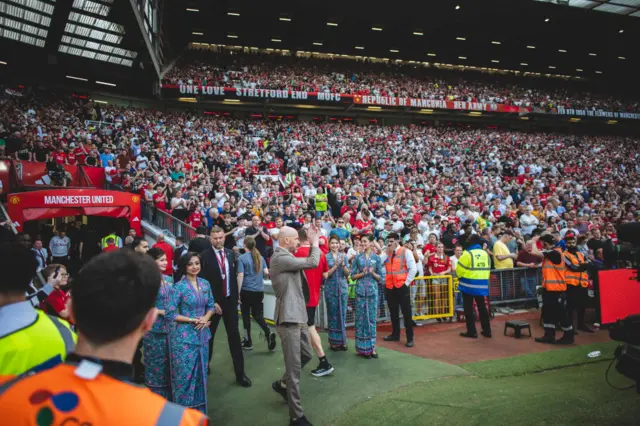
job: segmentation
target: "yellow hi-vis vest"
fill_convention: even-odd
[[[74,349],[77,337],[66,321],[50,316],[36,309],[37,315],[35,322],[27,327],[0,337],[0,376],[17,376],[31,370],[39,371],[56,365],[64,360]]]
[[[323,212],[327,211],[327,202],[328,198],[326,193],[320,193],[315,195],[315,210],[318,212]]]
[[[472,295],[479,296],[489,296],[490,261],[488,253],[477,246],[470,250],[465,250],[458,261],[456,268],[456,275],[459,281],[458,286],[459,291]]]
[[[112,234],[105,236],[101,241],[101,248],[103,249],[108,246],[107,241],[109,238],[113,238],[115,246],[118,247],[120,247],[120,237],[114,234]]]

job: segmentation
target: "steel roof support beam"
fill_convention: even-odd
[[[155,52],[155,50],[151,41],[147,35],[146,30],[144,24],[144,18],[141,14],[138,8],[137,0],[130,0],[131,9],[137,21],[140,33],[145,43],[146,48],[155,70],[157,78],[160,79],[161,77],[161,68],[159,60]]]

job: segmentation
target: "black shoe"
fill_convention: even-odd
[[[596,332],[594,330],[590,328],[585,325],[583,325],[578,327],[578,330],[588,333],[592,333]],[[576,332],[575,334],[577,334]]]
[[[567,331],[565,331],[561,339],[557,340],[556,340],[555,344],[562,345],[566,345],[573,344],[574,342],[574,332],[571,330]]]
[[[487,332],[483,331],[481,333],[484,337],[489,338],[493,337],[491,332]]]
[[[546,335],[544,336],[539,338],[535,338],[535,341],[539,343],[552,344],[556,343],[555,342],[555,337],[546,336]]]
[[[252,383],[250,379],[245,375],[244,375],[241,377],[237,378],[236,382],[241,386],[247,388],[252,386]]]
[[[348,346],[346,345],[344,345],[340,347],[340,350],[343,351],[348,351]]]
[[[414,342],[413,340],[409,340],[409,342],[408,340],[405,346],[409,348],[415,347],[414,346]]]
[[[307,420],[305,416],[303,416],[299,418],[294,420],[292,418],[290,421],[290,426],[312,426],[312,424]]]
[[[375,352],[371,354],[371,358],[376,359],[380,358],[379,357],[379,354],[376,352]]]
[[[242,346],[243,350],[249,351],[254,349],[251,341],[247,339],[243,339]]]
[[[271,352],[272,351],[275,349],[276,345],[276,333],[274,332],[270,332],[268,336],[268,348]]]
[[[461,331],[460,336],[467,338],[478,338],[478,335],[476,334],[471,334],[467,332],[462,332]]]
[[[330,374],[334,371],[334,367],[329,363],[328,362],[324,363],[320,363],[316,369],[311,371],[311,374],[315,377],[320,377],[325,376]]]
[[[442,320],[441,318],[437,318],[436,320],[439,324],[440,322],[441,324]]]
[[[288,401],[287,390],[286,388],[282,386],[282,384],[280,380],[278,380],[272,383],[272,389],[276,392],[280,394],[286,402]]]
[[[400,338],[393,335],[390,335],[383,338],[384,341],[399,341],[400,339]]]
[[[342,347],[340,346],[330,346],[330,349],[335,352],[341,351],[342,349]]]

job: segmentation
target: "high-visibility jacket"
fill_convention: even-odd
[[[295,181],[295,173],[291,172],[289,173],[287,173],[285,177],[285,186],[288,187],[294,183]]]
[[[34,425],[39,424],[72,425],[129,425],[152,426],[202,426],[208,424],[207,417],[201,412],[174,404],[147,389],[117,379],[101,372],[101,365],[83,360],[78,364],[64,363],[39,374],[23,376],[0,385],[0,412],[2,412],[3,424],[12,425]],[[42,419],[50,420],[45,423]]]
[[[561,248],[555,248],[554,250],[558,252],[561,257],[561,261],[559,265],[553,264],[550,260],[545,257],[542,264],[542,273],[543,279],[542,286],[545,290],[555,292],[561,292],[566,291],[566,269],[563,252]]]
[[[405,285],[409,270],[406,261],[405,249],[402,246],[394,256],[387,257],[384,263],[386,272],[385,281],[385,285],[387,289],[400,288]]]
[[[318,212],[323,212],[327,211],[327,204],[328,198],[327,194],[323,193],[320,193],[315,195],[315,210]]]
[[[0,377],[11,377],[20,375],[32,370],[38,371],[55,366],[60,363],[74,350],[77,337],[70,328],[69,324],[63,320],[48,315],[36,309],[37,316],[34,323],[9,334],[0,337]]]
[[[477,246],[469,250],[465,250],[458,261],[456,267],[456,275],[458,278],[458,290],[464,293],[477,296],[489,296],[490,260],[488,253]]]
[[[588,276],[586,272],[573,271],[567,267],[565,274],[565,280],[567,285],[575,286],[588,287],[589,283],[588,280]],[[582,253],[578,252],[575,255],[568,251],[564,252],[565,259],[569,260],[572,265],[578,266],[581,264],[585,263],[585,258]]]
[[[109,238],[113,238],[114,242],[116,247],[120,247],[121,245],[120,241],[120,237],[114,234],[112,234],[105,236],[101,241],[101,248],[103,249],[108,246],[107,241]]]

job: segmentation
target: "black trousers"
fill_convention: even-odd
[[[53,255],[51,264],[60,264],[66,267],[68,267],[69,261],[69,256],[56,257],[54,256]]]
[[[566,296],[565,292],[558,292],[544,291],[543,296],[543,304],[542,313],[543,325],[545,330],[545,334],[555,335],[556,326],[559,322],[564,331],[569,331],[573,330],[571,322],[567,313],[566,304]]]
[[[216,301],[220,306],[223,313],[221,316],[213,315],[210,328],[212,337],[209,343],[209,361],[211,360],[213,349],[213,345],[216,332],[221,319],[224,320],[224,324],[227,335],[229,347],[233,362],[236,378],[242,378],[244,375],[244,361],[243,354],[238,326],[237,301],[231,297],[227,297]]]
[[[136,349],[133,360],[134,377],[133,379],[135,383],[145,383],[145,368],[142,362],[142,352],[143,342],[141,339]]]
[[[583,327],[584,325],[586,306],[588,298],[588,288],[580,286],[567,285],[566,299],[567,301],[566,306],[568,318],[573,324],[573,318],[574,312],[577,312],[577,327]]]
[[[392,326],[392,336],[400,338],[400,330],[399,311],[401,310],[404,318],[404,322],[406,333],[407,341],[413,341],[413,323],[411,307],[410,292],[410,288],[404,284],[403,286],[399,288],[385,289],[385,295],[389,308]]]
[[[476,296],[462,292],[464,312],[468,334],[477,335],[477,330],[475,322],[475,316],[473,308],[474,299],[478,309],[482,330],[486,334],[491,334],[490,321],[488,310],[487,310],[484,296]]]
[[[247,338],[251,343],[251,315],[264,332],[266,338],[270,332],[269,328],[264,319],[263,308],[263,304],[264,292],[242,290],[240,294],[242,318],[243,322],[243,328],[246,330]]]

